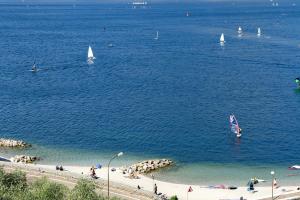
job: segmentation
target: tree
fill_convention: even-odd
[[[51,182],[45,178],[43,178],[34,182],[29,188],[29,192],[27,196],[26,195],[26,199],[43,200],[61,200],[66,199],[67,194],[68,190],[64,185],[52,182]]]
[[[70,199],[71,200],[98,200],[99,198],[95,191],[95,184],[92,182],[85,179],[80,179],[77,183],[77,184],[73,189],[71,192]]]
[[[26,188],[27,185],[26,174],[20,171],[16,171],[9,173],[4,173],[2,172],[4,171],[0,172],[0,176],[1,176],[0,180],[1,180],[0,184],[5,187],[9,189],[16,188],[22,189]]]
[[[172,196],[170,200],[178,200],[178,197],[175,195],[176,196]]]

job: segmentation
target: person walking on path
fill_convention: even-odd
[[[157,186],[155,182],[153,190],[154,194],[158,195],[157,194]]]

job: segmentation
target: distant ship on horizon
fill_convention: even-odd
[[[146,8],[148,4],[148,3],[149,2],[145,1],[136,0],[132,2],[132,7],[135,8]]]
[[[133,0],[132,5],[146,5],[149,3],[146,1],[134,1]]]

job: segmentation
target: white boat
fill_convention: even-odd
[[[242,29],[239,25],[238,30],[238,34],[241,35],[242,33]]]
[[[220,43],[223,44],[225,43],[225,40],[223,32],[220,37]]]
[[[88,51],[88,63],[93,63],[93,60],[97,58],[96,57],[95,58],[91,47],[92,46],[89,46]]]
[[[257,36],[261,36],[261,29],[259,27],[257,30]]]
[[[149,3],[146,1],[136,1],[132,2],[132,5],[146,5]]]
[[[255,182],[256,181],[258,182],[256,183],[267,182],[263,179],[251,178],[251,181]]]
[[[157,36],[153,39],[158,40],[159,38],[159,32],[157,30],[156,35]]]
[[[291,170],[300,170],[300,165],[294,165],[288,168]]]

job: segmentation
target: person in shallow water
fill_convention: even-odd
[[[249,187],[249,191],[253,191],[254,189],[254,185],[252,181],[250,181]]]

